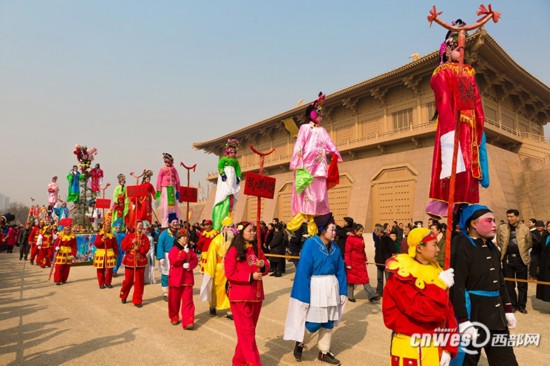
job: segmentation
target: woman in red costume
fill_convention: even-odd
[[[55,257],[55,265],[54,282],[58,285],[65,284],[68,278],[73,258],[76,256],[77,248],[77,244],[75,236],[71,229],[70,225],[66,225],[58,236],[55,249],[57,253]]]
[[[455,204],[479,202],[479,187],[480,183],[486,189],[489,185],[488,165],[484,129],[484,113],[480,94],[475,80],[475,70],[471,66],[464,64],[460,71],[458,62],[460,55],[458,47],[458,34],[449,31],[440,49],[441,64],[433,73],[430,83],[435,95],[435,104],[438,117],[433,159],[430,192],[430,197],[433,201],[429,203],[426,209],[427,213],[437,217],[446,216],[449,198],[450,182],[456,121],[459,115],[458,134],[459,147],[457,156]],[[453,25],[459,26],[464,23],[459,19]]]
[[[98,282],[100,289],[109,288],[113,288],[111,283],[113,275],[113,269],[116,263],[116,259],[118,255],[118,247],[116,239],[112,233],[110,222],[106,222],[103,228],[96,237],[94,244],[97,249],[96,250],[94,256],[93,264],[97,271]]]
[[[143,232],[143,224],[140,220],[136,226],[135,232],[127,235],[122,242],[122,248],[126,254],[122,262],[125,266],[125,278],[122,285],[120,293],[121,302],[125,304],[130,291],[133,285],[134,287],[132,302],[136,307],[141,308],[144,289],[144,273],[147,263],[147,259],[146,255],[150,248],[150,241]]]
[[[169,287],[168,294],[168,314],[172,324],[175,325],[179,324],[179,313],[181,308],[181,313],[182,327],[188,330],[193,329],[195,317],[194,318],[195,308],[193,301],[194,269],[198,264],[198,258],[194,251],[190,250],[188,230],[182,229],[176,235],[176,240],[169,254],[170,269],[168,283]]]
[[[236,366],[248,365],[252,366],[261,365],[260,357],[255,338],[255,331],[264,298],[262,277],[269,273],[269,262],[254,241],[256,234],[253,224],[249,222],[242,222],[237,228],[239,232],[233,239],[224,260],[225,272],[229,284],[228,295],[233,316],[238,340],[232,362]]]

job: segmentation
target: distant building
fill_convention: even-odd
[[[428,196],[435,131],[435,121],[430,121],[435,111],[434,96],[429,84],[430,78],[439,61],[439,52],[434,52],[394,70],[328,95],[325,103],[323,124],[340,150],[344,161],[340,166],[340,185],[329,191],[330,206],[340,224],[344,216],[350,216],[370,228],[376,223],[406,222],[427,219],[424,209],[429,200]],[[550,180],[550,140],[544,136],[543,126],[550,121],[550,88],[516,63],[485,30],[481,29],[467,38],[465,61],[475,67],[485,111],[491,182],[489,189],[480,189],[481,202],[494,209],[498,218],[504,218],[506,209],[518,207],[523,218],[533,217],[550,219],[550,191],[544,187]],[[227,138],[234,137],[241,139],[239,159],[243,172],[258,171],[260,158],[248,149],[250,143],[263,152],[275,147],[275,152],[265,158],[264,173],[277,179],[275,199],[262,201],[262,219],[269,220],[275,216],[286,222],[292,217],[290,206],[293,172],[289,170],[289,163],[298,127],[308,102],[298,107],[211,140],[193,144],[196,149],[221,156]],[[235,217],[250,220],[256,217],[256,198],[241,195],[235,209]],[[210,217],[214,195],[210,195],[199,217]],[[215,183],[218,173],[211,173],[207,179]],[[312,96],[320,90],[314,89]]]

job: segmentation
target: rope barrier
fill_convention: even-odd
[[[505,277],[504,280],[506,281],[515,282],[530,283],[544,285],[550,285],[550,282],[546,281],[542,281],[527,279],[529,280],[519,279],[509,278]],[[295,259],[299,259],[300,257],[301,256],[287,255],[283,255],[266,253],[265,256],[267,257],[282,258]],[[366,262],[366,264],[370,265],[374,265],[385,266],[385,264],[381,264],[373,262]]]

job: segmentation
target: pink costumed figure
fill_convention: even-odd
[[[315,216],[323,215],[330,212],[328,200],[328,188],[329,166],[327,162],[327,153],[332,155],[331,167],[335,166],[336,162],[342,162],[342,158],[338,150],[325,129],[321,125],[322,117],[321,113],[325,95],[321,92],[318,99],[307,107],[305,115],[306,122],[300,127],[290,162],[290,169],[295,171],[295,180],[293,185],[291,206],[294,217],[287,225],[288,230],[295,231],[301,226],[303,221],[308,221],[308,231],[310,235],[315,235],[318,231],[314,221]]]
[[[167,153],[163,153],[163,157],[165,165],[159,170],[156,187],[157,195],[158,196],[160,191],[161,221],[161,227],[165,228],[169,225],[170,218],[180,217],[177,202],[179,199],[179,193],[180,181],[178,173],[176,169],[173,165],[174,160],[171,154]]]

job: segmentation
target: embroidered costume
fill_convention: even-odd
[[[97,249],[94,254],[93,264],[97,271],[98,283],[101,289],[106,287],[112,288],[111,282],[113,275],[113,269],[115,266],[118,253],[118,245],[115,236],[110,232],[105,232],[103,229],[96,237],[94,244]]]
[[[120,292],[120,298],[124,304],[133,285],[134,287],[132,301],[135,306],[141,307],[144,288],[144,272],[147,261],[146,255],[149,250],[150,246],[149,240],[141,231],[143,227],[141,223],[138,222],[135,233],[127,234],[122,243],[122,247],[125,252],[123,263],[125,267],[125,277]]]
[[[77,242],[74,234],[68,226],[68,230],[63,230],[58,236],[56,244],[56,249],[57,253],[55,257],[55,265],[54,282],[58,285],[66,283],[69,275],[73,257],[76,257],[77,247]]]
[[[174,160],[171,154],[163,153],[163,157],[165,166],[161,167],[158,174],[156,187],[157,195],[160,193],[161,223],[161,227],[166,228],[171,220],[171,217],[180,217],[177,201],[179,198],[179,192],[180,182],[179,175],[176,169],[173,165]]]
[[[212,216],[213,226],[214,230],[220,230],[222,226],[222,221],[227,217],[231,218],[231,214],[234,206],[238,198],[238,193],[240,189],[241,170],[240,165],[236,157],[239,146],[239,140],[235,139],[228,139],[225,150],[226,156],[221,157],[218,163],[218,176],[215,200]]]

